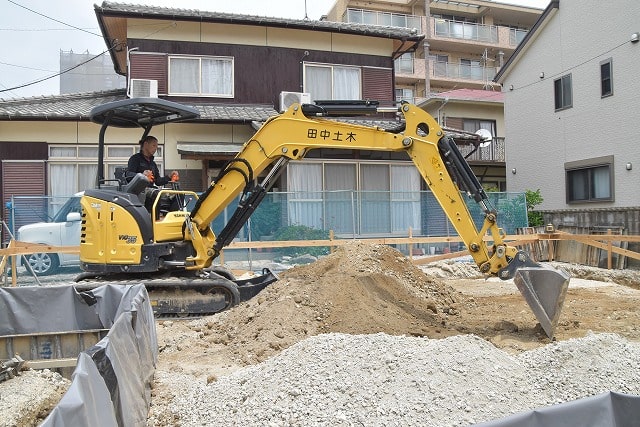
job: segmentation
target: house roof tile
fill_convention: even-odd
[[[316,31],[328,31],[405,40],[421,41],[425,36],[418,33],[418,29],[388,26],[336,22],[324,20],[294,19],[205,11],[194,9],[171,8],[104,1],[101,5],[94,5],[96,13],[100,14],[157,19],[186,20],[194,20],[206,22],[216,22],[240,25],[253,25],[268,26]]]
[[[105,103],[121,100],[127,97],[124,89],[117,90],[75,94],[20,98],[5,100],[0,100],[0,120],[82,120],[89,120],[89,115],[92,108]],[[184,103],[197,109],[200,114],[199,121],[208,121],[242,123],[247,123],[253,121],[263,121],[278,113],[273,106],[258,104],[243,105],[217,104],[208,104],[202,103],[194,104]]]

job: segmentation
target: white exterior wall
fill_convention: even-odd
[[[593,0],[561,0],[559,9],[537,33],[537,37],[526,51],[521,54],[504,79],[508,191],[540,190],[544,201],[538,208],[546,210],[640,206],[640,153],[637,148],[640,131],[639,95],[640,43],[630,43],[631,34],[640,31],[640,3],[636,0],[618,0],[614,2],[604,2]],[[565,163],[610,155],[614,155],[614,202],[566,204]],[[572,75],[573,108],[554,112],[554,79],[569,73]],[[612,58],[613,95],[605,98],[600,97],[600,62]],[[635,166],[628,172],[625,166],[629,161]],[[544,80],[539,77],[541,71],[545,76]],[[518,171],[515,175],[510,172],[514,168]]]

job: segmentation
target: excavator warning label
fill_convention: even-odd
[[[310,139],[319,139],[326,140],[339,141],[356,142],[356,134],[352,132],[348,132],[344,133],[339,131],[332,132],[326,129],[320,130],[313,128],[309,128],[306,136]]]

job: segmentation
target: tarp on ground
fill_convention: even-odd
[[[72,376],[72,384],[59,403],[41,425],[46,427],[80,425],[121,426],[144,426],[151,399],[150,387],[158,357],[157,339],[153,314],[146,288],[141,285],[105,285],[89,291],[78,292],[71,286],[0,288],[0,315],[1,335],[29,334],[90,329],[109,329],[108,335],[95,345],[79,355],[77,365]]]
[[[614,392],[610,392],[602,394],[517,414],[501,419],[474,425],[478,427],[613,427],[635,427],[640,425],[640,396],[631,395]]]

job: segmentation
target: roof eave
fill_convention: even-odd
[[[556,13],[559,8],[560,0],[551,0],[550,2],[534,25],[521,42],[519,43],[514,52],[507,61],[501,68],[493,79],[492,81],[497,83],[502,84],[505,76],[510,72],[510,68],[516,63],[524,52],[533,42],[538,35],[538,33],[546,24],[551,17]]]

